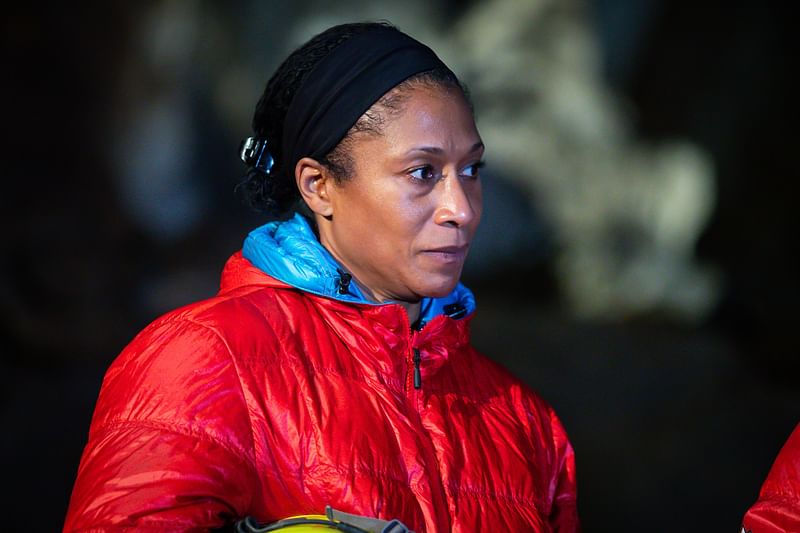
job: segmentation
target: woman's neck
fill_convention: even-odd
[[[410,302],[399,300],[383,298],[376,294],[363,284],[354,276],[353,280],[356,284],[363,295],[369,300],[376,303],[393,303],[401,305],[406,311],[410,324],[414,324],[419,319],[421,308],[421,301]]]

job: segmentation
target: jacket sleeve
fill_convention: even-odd
[[[249,418],[240,381],[224,338],[213,329],[188,320],[163,320],[150,326],[135,339],[110,367],[105,377],[93,418],[88,441],[81,460],[64,527],[65,531],[149,530],[196,531],[221,526],[250,513],[259,485],[255,471]]]
[[[743,522],[743,531],[755,533],[784,533],[800,531],[800,424],[798,424],[778,455],[760,491],[759,499],[746,513]]]
[[[550,407],[550,415],[552,434],[556,457],[555,463],[556,467],[553,483],[555,490],[549,521],[553,531],[563,533],[572,533],[580,531],[580,525],[577,510],[577,493],[575,455],[574,451],[563,426],[554,411]]]

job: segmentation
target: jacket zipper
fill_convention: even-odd
[[[420,390],[422,386],[421,363],[422,357],[419,349],[414,347],[415,339],[421,328],[415,328],[406,317],[407,330],[409,334],[408,338],[410,350],[410,357],[407,359],[409,366],[406,383],[406,391],[412,387],[416,390]]]
[[[421,350],[414,346],[421,328],[414,328],[407,321],[409,336],[409,356],[407,360],[409,365],[406,383],[406,391],[410,393],[408,399],[412,408],[412,412],[417,415],[415,419],[421,434],[428,434],[423,421],[423,401],[422,396],[419,392],[411,393],[411,386],[416,391],[420,391],[422,386],[421,364],[422,358]],[[431,439],[422,439],[418,451],[431,470],[425,474],[430,478],[431,483],[427,485],[433,508],[446,508],[447,498],[439,470],[439,464]],[[445,520],[442,525],[447,524],[446,529],[451,529],[446,516],[440,516],[435,512],[437,523],[441,519]]]
[[[422,384],[421,369],[420,371],[421,356],[420,352],[418,348],[413,348],[413,359],[412,357],[414,367],[413,372],[413,382],[414,388],[418,390],[421,389]]]
[[[421,364],[422,357],[419,349],[415,347],[412,350],[411,362],[413,366],[412,377],[411,375],[408,382],[413,383],[414,390],[418,390],[422,387]],[[455,319],[459,319],[465,316],[467,310],[465,306],[459,303],[445,305],[443,311],[446,316]],[[410,342],[413,347],[415,335],[426,325],[423,321],[419,321],[418,328],[413,325],[409,324],[410,338]]]

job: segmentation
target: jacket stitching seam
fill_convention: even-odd
[[[365,475],[380,480],[393,482],[403,487],[408,487],[414,491],[418,491],[420,485],[403,478],[398,477],[386,471],[378,470],[360,466],[354,466],[348,469],[343,467],[326,462],[321,462],[311,470],[315,470],[321,467],[330,469],[345,477],[349,476],[354,472],[361,475]]]
[[[250,429],[251,447],[253,451],[253,457],[247,457],[247,461],[254,469],[257,473],[258,470],[255,458],[255,444],[254,423],[252,414],[242,382],[242,378],[239,367],[236,363],[233,353],[226,339],[220,333],[217,329],[201,323],[193,319],[186,317],[187,321],[197,326],[213,333],[225,347],[232,366],[237,377],[237,382],[246,408]]]
[[[344,377],[352,379],[353,381],[366,382],[365,380],[325,367],[319,367],[312,361],[306,358],[307,365],[304,364],[304,360],[296,355],[284,353],[281,357],[273,356],[270,361],[287,362],[294,367],[299,368],[309,366],[317,372],[332,375],[339,377]],[[264,316],[261,309],[248,299],[244,297],[243,302],[253,309],[266,322],[268,322]],[[257,360],[261,358],[257,356],[247,356],[242,358],[244,361]],[[293,288],[296,293],[303,295],[302,291]],[[201,323],[197,325],[203,326]],[[276,335],[278,333],[273,330]]]
[[[456,494],[467,494],[471,496],[479,498],[509,501],[521,505],[532,505],[538,508],[537,502],[535,497],[531,498],[520,497],[507,494],[499,493],[495,491],[464,486],[457,486],[451,485],[450,488],[451,493]]]
[[[287,354],[280,357],[271,357],[268,361],[285,363],[299,369],[311,369],[314,373],[333,376],[374,387],[377,386],[388,388],[396,392],[402,391],[401,382],[382,373],[378,373],[383,379],[383,381],[339,371],[335,369],[318,365],[317,363],[308,359],[304,363],[302,359],[296,356]],[[259,360],[265,356],[246,356],[241,358],[246,361]]]
[[[361,466],[356,466],[351,469],[356,473],[368,475],[382,480],[391,481],[403,486],[414,487],[416,484],[411,483],[406,479],[399,478],[385,471],[383,471]],[[326,463],[324,464],[344,476],[348,475],[350,473],[348,469],[332,464]]]
[[[342,372],[336,369],[328,367],[321,367],[313,361],[309,359],[304,360],[296,355],[284,354],[287,359],[280,359],[281,362],[286,361],[294,366],[303,368],[310,367],[316,372],[348,379],[361,383],[374,386],[375,384],[388,387],[394,387],[395,391],[403,391],[403,381],[395,378],[390,374],[386,374],[379,372],[375,373],[382,378],[382,381],[361,375]],[[247,298],[243,298],[243,301],[257,313],[263,315],[261,309]],[[294,287],[294,290],[298,295],[305,296],[305,292]],[[257,357],[252,356],[241,358],[247,360],[257,359]],[[274,360],[278,360],[278,357],[273,357]]]
[[[99,526],[94,526],[70,530],[74,533],[102,533],[110,530],[119,531],[174,531],[176,526],[165,522],[166,523],[155,523],[143,525],[129,526],[114,525],[110,524]]]
[[[114,429],[129,427],[134,428],[140,427],[141,428],[156,429],[183,436],[190,437],[209,442],[219,446],[236,458],[254,468],[253,464],[247,457],[243,450],[237,450],[229,444],[212,436],[205,432],[192,429],[186,426],[153,420],[128,419],[130,420],[116,419],[102,424],[93,434],[100,434],[107,433]]]
[[[760,497],[758,503],[768,502],[772,502],[784,504],[795,505],[796,502],[792,494],[785,494],[776,492],[772,492],[772,493],[764,495]]]

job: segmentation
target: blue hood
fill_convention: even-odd
[[[346,292],[341,293],[342,275],[347,272],[320,243],[304,216],[297,214],[287,221],[270,222],[252,231],[244,241],[243,256],[259,269],[274,278],[307,292],[341,301],[373,305],[382,305],[367,300],[354,282],[348,285]],[[475,300],[471,291],[460,283],[448,296],[441,298],[423,298],[419,323],[423,325],[439,314],[447,314],[456,318],[471,314],[475,308]]]

